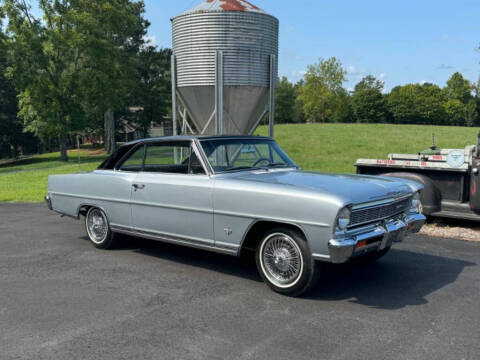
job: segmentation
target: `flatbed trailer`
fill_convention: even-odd
[[[418,154],[389,154],[387,159],[358,159],[356,163],[357,173],[367,175],[376,175],[403,178],[420,182],[425,185],[421,195],[421,200],[424,214],[433,217],[444,217],[480,221],[480,135],[479,142],[476,146],[468,146],[464,149],[439,149],[433,147],[426,151]]]

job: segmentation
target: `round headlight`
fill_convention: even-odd
[[[412,202],[412,204],[411,211],[415,212],[422,213],[423,210],[421,202],[420,194],[421,193],[417,192],[413,195]]]
[[[350,219],[351,213],[350,209],[346,208],[345,208],[339,213],[337,221],[337,229],[341,230],[342,231],[346,229],[350,223]]]

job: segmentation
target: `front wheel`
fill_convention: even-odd
[[[294,296],[298,296],[306,292],[312,288],[315,283],[315,262],[312,257],[305,239],[301,234],[296,231],[286,228],[279,228],[270,230],[263,234],[262,239],[256,251],[256,262],[259,273],[266,284],[274,291],[285,295]]]
[[[108,220],[104,211],[98,208],[92,207],[88,211],[85,217],[85,226],[88,237],[95,247],[102,249],[108,249],[112,247],[114,238],[113,233],[110,228]]]

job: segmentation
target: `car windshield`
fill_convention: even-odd
[[[275,141],[269,139],[259,138],[252,138],[250,139],[216,139],[202,140],[201,144],[211,166],[216,173],[243,170],[262,169],[287,168],[298,167],[280,147]]]

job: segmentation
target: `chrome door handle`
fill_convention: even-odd
[[[145,185],[135,184],[131,185],[134,187],[135,191],[144,189],[145,187]]]

